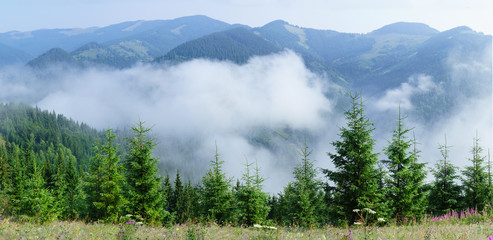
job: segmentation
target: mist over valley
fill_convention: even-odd
[[[378,159],[385,159],[382,149],[387,146],[397,125],[398,111],[408,116],[404,123],[415,135],[420,153],[419,161],[431,168],[441,158],[438,147],[447,137],[447,144],[451,145],[450,161],[461,168],[468,165],[474,135],[478,134],[485,156],[492,145],[492,37],[463,26],[441,32],[421,23],[395,23],[365,34],[356,34],[299,27],[280,20],[255,28],[238,24],[229,24],[204,16],[193,16],[169,20],[126,22],[100,28],[76,29],[48,29],[36,31],[0,33],[0,103],[21,103],[59,114],[99,130],[113,128],[123,137],[134,122],[140,119],[150,127],[157,143],[154,155],[159,158],[160,174],[173,176],[178,168],[184,179],[189,179],[194,183],[199,183],[214,157],[216,144],[228,177],[241,178],[246,158],[250,162],[257,161],[266,180],[264,191],[277,194],[293,177],[293,169],[300,160],[299,152],[305,137],[312,152],[310,157],[318,168],[334,168],[326,153],[334,150],[330,143],[339,139],[340,128],[346,125],[344,113],[351,105],[348,93],[362,93],[366,113],[374,124]]]

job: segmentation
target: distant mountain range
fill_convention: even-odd
[[[344,33],[328,30],[319,30],[295,26],[281,20],[274,21],[256,29],[245,25],[233,25],[204,16],[191,16],[171,20],[141,21],[126,22],[100,28],[72,29],[50,29],[27,32],[9,32],[0,34],[0,66],[11,64],[26,64],[35,68],[43,68],[54,63],[62,63],[79,67],[94,65],[100,65],[118,68],[129,68],[137,63],[172,64],[196,58],[205,58],[226,60],[241,64],[246,63],[251,56],[266,55],[287,49],[291,49],[303,58],[307,67],[313,71],[328,76],[334,83],[349,89],[363,89],[370,95],[382,95],[386,90],[398,87],[414,75],[419,74],[430,76],[435,84],[440,84],[442,91],[450,91],[445,97],[439,98],[432,92],[421,95],[415,101],[418,111],[427,112],[422,114],[425,119],[431,119],[437,111],[422,110],[438,104],[446,111],[454,107],[460,100],[453,97],[459,93],[466,97],[483,92],[491,93],[491,35],[485,35],[463,26],[441,32],[421,23],[409,23],[401,22],[388,25],[367,34]],[[452,82],[451,55],[456,59],[473,61],[476,67],[484,69],[481,79],[471,79]]]

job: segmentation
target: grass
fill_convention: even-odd
[[[281,227],[274,229],[221,226],[214,224],[190,224],[175,225],[171,227],[160,227],[140,225],[134,222],[119,224],[84,223],[80,221],[67,222],[57,221],[43,225],[27,222],[14,222],[3,218],[0,222],[0,239],[366,239],[403,239],[486,239],[493,234],[493,225],[491,221],[469,224],[461,222],[453,223],[449,221],[443,222],[430,221],[422,224],[412,224],[400,226],[392,225],[381,227],[366,228],[362,226],[354,228],[338,228],[329,226],[313,229],[304,229],[289,227]]]

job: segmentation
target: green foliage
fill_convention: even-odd
[[[216,147],[215,157],[213,161],[211,161],[211,167],[203,178],[202,183],[203,188],[201,192],[202,206],[202,213],[206,216],[208,220],[220,223],[230,220],[231,208],[234,199],[231,190],[231,180],[226,177],[222,170],[223,161],[219,159],[219,154]]]
[[[389,200],[390,214],[399,221],[405,217],[420,217],[424,212],[424,200],[423,183],[426,176],[423,168],[426,164],[418,163],[418,152],[414,147],[414,150],[411,149],[413,142],[407,139],[406,135],[410,130],[405,128],[403,122],[405,118],[401,116],[399,108],[398,126],[393,132],[393,136],[385,150],[388,160],[383,161],[389,171],[389,175],[386,181],[387,188],[386,193]]]
[[[330,188],[333,195],[332,202],[328,203],[333,222],[337,224],[342,224],[341,220],[351,224],[356,220],[356,216],[352,209],[372,208],[378,212],[384,212],[382,201],[382,192],[378,190],[379,172],[376,166],[378,161],[377,154],[373,152],[374,150],[375,141],[372,137],[373,125],[364,114],[364,107],[362,97],[359,95],[351,96],[352,102],[352,108],[344,113],[347,121],[347,127],[341,127],[339,136],[341,140],[331,143],[335,148],[336,153],[328,153],[335,168],[334,172],[325,168],[322,172],[336,185]]]
[[[484,166],[484,161],[486,157],[481,155],[483,150],[479,145],[479,139],[477,135],[473,140],[473,146],[471,150],[472,158],[468,160],[470,160],[472,166],[467,166],[463,172],[463,184],[465,203],[467,208],[477,208],[480,212],[490,202],[489,196],[491,190],[488,185],[488,174],[486,171],[486,166]]]
[[[114,141],[116,136],[112,133],[112,129],[108,129],[105,135],[106,139],[104,145],[97,144],[94,149],[96,153],[92,162],[89,174],[86,175],[86,191],[89,209],[88,209],[89,217],[94,220],[100,219],[112,221],[116,221],[121,214],[123,205],[125,201],[122,189],[124,179],[119,165],[120,159],[117,155],[118,148]]]
[[[432,170],[434,176],[434,180],[431,185],[429,196],[430,205],[428,209],[436,215],[441,215],[456,209],[461,209],[461,202],[462,198],[461,191],[461,187],[456,182],[459,177],[457,174],[457,167],[451,164],[448,158],[449,156],[449,147],[445,137],[445,144],[439,147],[442,157],[437,163],[435,169]]]
[[[258,165],[256,165],[255,172],[253,175],[250,173],[251,165],[253,164],[249,164],[247,159],[245,164],[246,170],[243,175],[242,179],[245,184],[238,186],[238,189],[235,193],[238,211],[238,221],[243,224],[250,226],[264,222],[269,211],[270,210],[267,204],[268,199],[268,195],[262,191],[262,183],[264,180],[260,175]]]
[[[154,140],[148,138],[148,134],[151,129],[144,127],[144,123],[140,121],[132,128],[134,136],[128,139],[129,145],[128,150],[128,154],[124,163],[126,176],[126,181],[128,185],[127,197],[129,201],[128,210],[131,214],[142,216],[147,221],[151,221],[164,219],[169,212],[164,211],[165,201],[160,193],[160,184],[161,180],[157,173],[157,159],[152,156],[152,151],[155,145]]]
[[[324,193],[322,190],[322,182],[316,178],[317,172],[309,158],[311,152],[308,148],[305,138],[304,146],[300,150],[301,160],[295,168],[293,173],[294,175],[295,181],[288,184],[288,185],[284,190],[284,198],[281,204],[287,204],[282,208],[286,208],[284,219],[289,219],[289,223],[298,225],[304,227],[312,227],[326,218],[323,214],[325,213]]]

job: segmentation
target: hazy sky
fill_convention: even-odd
[[[282,19],[299,26],[321,29],[329,29],[344,32],[354,32],[365,33],[376,29],[387,24],[400,21],[415,22],[422,22],[441,31],[458,26],[466,25],[477,31],[491,34],[493,22],[493,1],[489,0],[369,0],[218,0],[58,0],[0,0],[0,32],[5,32],[13,30],[26,31],[43,28],[62,28],[104,26],[124,21],[141,20],[168,19],[191,15],[201,14],[230,23],[240,23],[249,25],[253,27],[261,26],[273,20]]]

